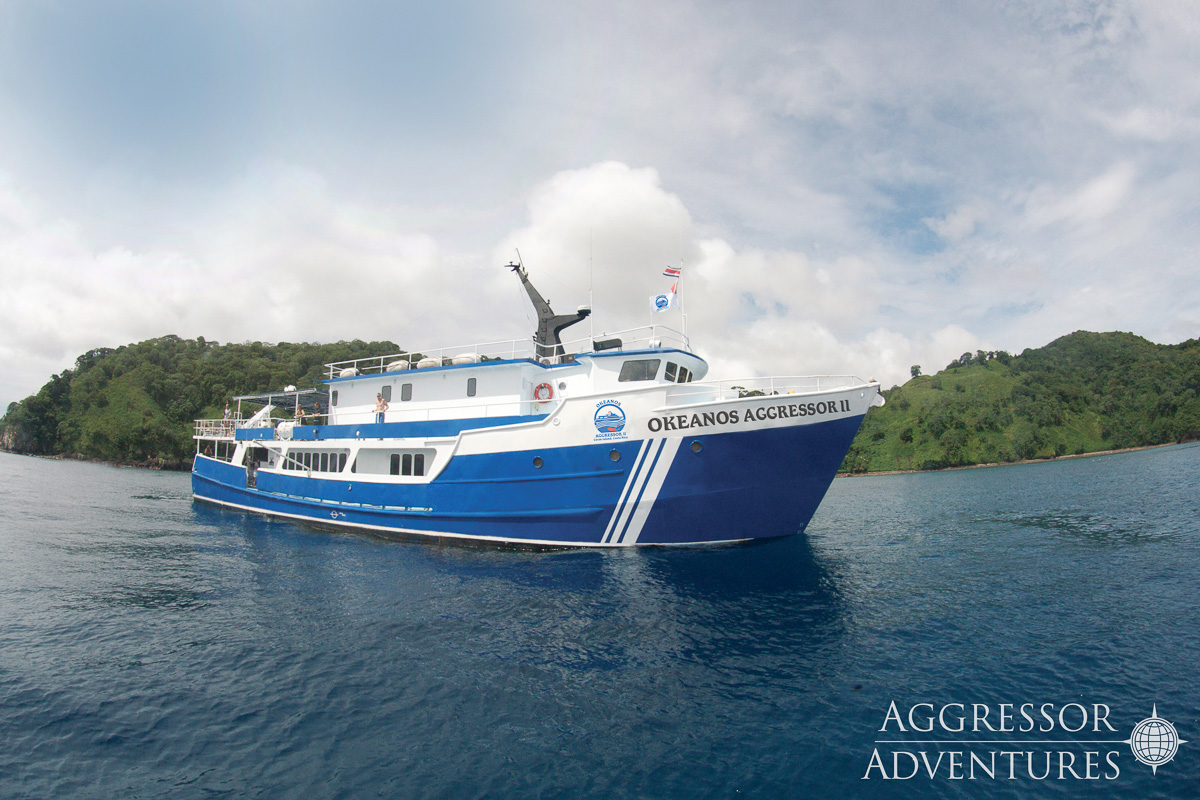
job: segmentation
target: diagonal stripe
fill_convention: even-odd
[[[655,452],[649,468],[638,492],[637,499],[629,505],[630,512],[626,521],[621,528],[620,534],[617,538],[616,542],[623,545],[630,525],[634,520],[643,503],[643,499],[647,486],[651,483],[661,456],[669,440],[664,438],[660,442]],[[675,447],[679,446],[676,440]],[[650,498],[651,505],[654,499]]]
[[[656,457],[656,461],[643,487],[643,495],[639,497],[636,507],[631,515],[627,531],[622,536],[622,543],[628,545],[636,544],[664,484],[682,439],[664,439],[664,445]]]
[[[629,477],[614,511],[601,542],[608,543],[618,526],[619,521],[624,514],[629,497],[633,494],[648,452],[653,440],[643,440]]]

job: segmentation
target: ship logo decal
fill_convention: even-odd
[[[626,416],[617,401],[608,401],[599,405],[594,416],[594,425],[599,433],[619,433],[624,429],[626,422]]]

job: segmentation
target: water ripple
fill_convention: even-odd
[[[9,512],[0,537],[0,797],[583,797],[612,798],[878,796],[1187,796],[1200,777],[1192,744],[1154,776],[1123,751],[1119,781],[1034,781],[862,781],[888,702],[1104,702],[1124,736],[1156,704],[1189,741],[1200,741],[1200,697],[1190,677],[1199,659],[1200,449],[1183,447],[1049,465],[837,481],[805,536],[747,546],[657,551],[528,553],[391,543],[353,534],[331,534],[189,503],[187,476],[0,455],[0,487]]]

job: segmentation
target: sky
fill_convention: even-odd
[[[902,384],[915,364],[930,374],[967,351],[1035,348],[1076,330],[1129,331],[1164,344],[1200,336],[1200,5],[1172,0],[1076,0],[689,2],[281,0],[0,0],[0,407],[27,396],[86,351],[167,335],[231,342],[390,340],[414,350],[529,337],[532,314],[506,264],[520,255],[533,281],[561,314],[591,302],[594,335],[652,323],[683,327],[714,378],[845,373]],[[682,266],[681,310],[651,316],[648,297],[667,288],[666,265]]]

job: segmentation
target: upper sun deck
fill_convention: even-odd
[[[613,354],[623,352],[676,350],[691,354],[690,345],[687,335],[666,326],[653,325],[564,342],[552,348],[537,342],[535,337],[523,339],[427,349],[350,360],[326,364],[328,381],[374,374],[476,364],[494,361],[527,361],[544,365],[576,363],[577,358],[597,353]]]

